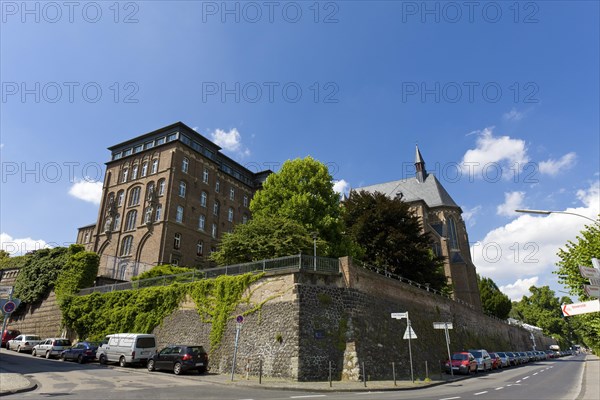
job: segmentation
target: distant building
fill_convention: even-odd
[[[444,268],[447,279],[453,290],[453,298],[461,300],[472,305],[478,310],[482,310],[480,295],[478,287],[475,267],[471,259],[468,237],[466,227],[462,217],[462,210],[454,201],[435,176],[427,173],[422,155],[417,146],[415,159],[416,177],[352,189],[357,191],[380,192],[392,197],[401,194],[404,201],[410,204],[412,209],[422,222],[423,230],[430,233],[433,243],[434,252],[438,255],[444,257],[445,263]]]
[[[168,263],[177,265],[209,267],[208,257],[224,232],[231,232],[235,224],[244,223],[250,218],[249,204],[254,193],[262,184],[271,171],[252,172],[220,152],[221,148],[183,123],[179,122],[109,147],[111,158],[107,163],[101,202],[96,223],[79,228],[77,242],[101,256],[99,276],[108,280],[128,280],[153,266]]]

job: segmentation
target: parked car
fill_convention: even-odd
[[[40,343],[34,346],[32,350],[32,356],[40,356],[48,358],[57,357],[62,353],[62,351],[70,347],[71,343],[68,339],[64,338],[49,338],[44,340]]]
[[[7,346],[7,342],[12,339],[16,338],[21,332],[18,330],[9,328],[9,329],[4,330],[2,334],[0,347],[4,347],[8,348]]]
[[[514,352],[505,352],[509,359],[509,364],[512,366],[517,366],[520,364],[520,360],[518,355]]]
[[[80,342],[68,349],[63,350],[60,355],[60,359],[63,361],[70,360],[77,360],[81,364],[85,362],[94,361],[96,358],[96,354],[98,347],[99,343],[88,342],[84,341],[85,342]]]
[[[477,368],[478,370],[485,371],[492,370],[492,361],[490,356],[488,352],[484,349],[477,349],[479,350],[472,349],[467,350],[474,356],[477,362],[478,367]]]
[[[98,348],[96,353],[100,363],[105,364],[108,362],[118,362],[122,368],[132,363],[141,364],[145,365],[156,351],[156,340],[154,335],[150,334],[126,333],[115,334],[107,335],[105,341]]]
[[[208,366],[208,355],[202,346],[196,345],[171,345],[162,349],[148,360],[147,369],[151,371],[162,369],[167,370],[172,370],[177,375],[190,370],[196,370],[200,373],[206,373]]]
[[[501,369],[502,367],[502,361],[500,357],[497,353],[491,352],[493,353],[489,353],[490,357],[492,361],[492,369]]]
[[[452,371],[457,373],[464,374],[469,374],[472,372],[477,372],[477,362],[471,353],[467,352],[456,352],[451,356],[451,360],[446,360],[444,367],[446,373],[450,374],[450,368],[452,368]]]
[[[546,354],[549,359],[551,358],[555,358],[555,352],[552,350],[545,350],[545,352]]]
[[[510,358],[506,352],[496,352],[496,353],[499,357],[501,361],[501,368],[510,367]]]
[[[13,339],[12,339],[7,342],[7,350],[16,350],[17,352],[28,351],[32,351],[33,347],[38,344],[42,341],[41,337],[36,335],[19,335]]]

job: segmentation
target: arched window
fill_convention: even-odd
[[[203,181],[204,183],[208,183],[209,179],[209,170],[206,168],[204,168],[203,173]]]
[[[147,224],[151,223],[152,221],[152,207],[148,206],[150,207],[146,207],[144,215],[144,223]]]
[[[181,245],[181,234],[179,233],[175,233],[174,238],[174,249],[180,249]]]
[[[124,168],[122,172],[122,176],[121,183],[123,183],[127,182],[127,181],[129,170],[128,168]]]
[[[176,213],[176,222],[182,223],[183,221],[184,211],[184,207],[182,206],[177,206]]]
[[[459,250],[457,231],[454,219],[451,216],[448,220],[448,238],[450,246],[450,250]]]
[[[127,231],[135,229],[136,226],[137,212],[136,210],[132,210],[127,213],[125,230]]]
[[[144,162],[142,165],[141,173],[141,177],[145,177],[147,175],[148,169],[148,162]]]
[[[218,201],[215,201],[213,205],[213,214],[216,216],[218,216],[220,209],[220,205]]]
[[[164,179],[160,179],[158,183],[158,195],[160,196],[164,195],[165,191],[165,181]]]
[[[129,197],[129,201],[128,206],[134,206],[139,204],[141,188],[137,186],[132,189],[131,190]]]
[[[248,216],[245,214],[243,214],[242,218],[242,222],[243,224],[247,223],[248,219]]]
[[[230,200],[235,200],[235,189],[236,188],[232,187],[230,189]]]
[[[158,159],[154,159],[152,162],[151,173],[153,174],[157,173],[158,169]]]
[[[202,256],[203,254],[203,241],[199,240],[197,243],[197,254],[198,256]]]
[[[182,167],[181,165],[182,172],[186,173],[188,172],[189,164],[189,159],[185,157],[184,157],[182,161]]]
[[[162,205],[160,204],[158,204],[156,208],[155,219],[155,221],[160,221],[161,219],[162,209]]]
[[[125,191],[121,190],[117,193],[117,206],[122,206],[124,198],[124,192]]]
[[[147,184],[146,193],[146,198],[149,202],[150,201],[152,200],[152,196],[154,192],[154,182],[151,182]]]
[[[186,190],[186,184],[184,181],[180,181],[179,186],[179,190],[178,195],[183,198],[185,198]]]
[[[133,180],[137,179],[138,171],[138,164],[135,164],[132,168],[132,174],[131,179]]]
[[[126,256],[131,255],[133,244],[133,236],[129,235],[123,238],[120,251],[120,256]]]
[[[230,207],[228,210],[228,220],[229,222],[233,222],[234,216],[234,209]]]
[[[121,217],[120,214],[116,214],[115,217],[113,225],[113,230],[118,230],[120,229],[120,225],[121,221],[120,222]]]
[[[211,234],[213,238],[216,238],[217,236],[217,224],[213,223],[212,226]]]
[[[202,207],[206,207],[207,205],[207,200],[208,196],[206,192],[203,191],[201,194],[201,197],[200,202]]]
[[[220,180],[217,179],[215,185],[215,190],[218,194],[220,191]]]

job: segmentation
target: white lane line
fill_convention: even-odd
[[[538,374],[539,373],[537,372],[532,375],[534,376]]]
[[[500,390],[504,388],[502,387],[497,387],[499,388],[495,388],[495,390]]]
[[[322,397],[326,397],[326,395],[302,395],[300,396],[291,396],[290,398],[294,399],[307,398],[313,398]]]
[[[516,380],[516,383],[520,383],[521,381],[522,380],[518,380],[517,382]]]
[[[474,393],[475,396],[483,394],[488,393],[488,391],[481,391],[483,392]]]
[[[449,400],[458,399],[461,397],[457,396],[459,397],[453,397],[438,399],[441,400]]]
[[[527,376],[523,378],[521,379],[524,380],[525,380],[529,378],[531,376]]]

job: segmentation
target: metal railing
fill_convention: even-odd
[[[204,279],[217,277],[221,275],[239,275],[247,273],[257,273],[269,271],[288,270],[300,270],[336,274],[340,273],[339,260],[330,258],[309,256],[310,255],[296,255],[240,264],[201,270],[196,270],[181,274],[169,275],[134,281],[93,287],[82,289],[78,295],[87,295],[96,292],[105,293],[122,290],[138,289],[156,286],[163,286],[175,283],[188,283]]]

